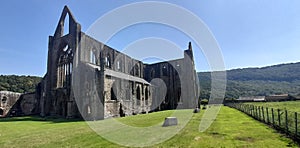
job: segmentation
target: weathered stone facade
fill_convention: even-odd
[[[193,54],[191,43],[189,43],[188,49],[184,51],[184,58],[180,59],[152,64],[145,64],[145,78],[148,82],[155,78],[159,78],[163,80],[167,87],[167,92],[166,96],[158,106],[156,101],[161,99],[154,99],[153,105],[157,106],[154,110],[176,109],[180,109],[193,108],[197,107],[199,92],[199,88],[196,72],[194,69],[194,65]],[[155,86],[153,88],[155,91]],[[159,94],[158,92],[154,94]]]
[[[28,93],[20,95],[20,96],[16,102],[13,105],[8,113],[9,116],[17,116],[34,115],[39,114],[40,110],[39,99],[39,97],[35,95],[37,94],[35,92],[29,93]]]
[[[80,24],[77,23],[69,9],[65,5],[54,35],[49,37],[48,52],[47,72],[42,81],[38,86],[35,94],[38,107],[36,107],[41,116],[57,116],[69,118],[83,117],[89,120],[94,120],[120,116],[124,116],[142,113],[148,113],[149,111],[170,109],[183,108],[195,108],[197,104],[199,92],[196,74],[194,67],[193,53],[191,43],[189,43],[188,49],[184,51],[184,57],[180,59],[152,64],[146,64],[138,60],[132,58],[96,40],[82,32]],[[151,80],[155,78],[159,78],[163,80],[166,85],[166,96],[160,96],[160,87],[154,83],[150,84]],[[64,34],[65,21],[69,21],[69,33]],[[65,20],[67,15],[70,20]]]
[[[21,93],[17,93],[8,91],[0,91],[0,117],[5,117],[9,112],[13,106],[19,99],[19,98],[21,95]]]

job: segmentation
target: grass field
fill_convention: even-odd
[[[278,133],[274,130],[263,124],[234,109],[226,107],[222,107],[218,116],[208,130],[202,133],[198,131],[200,121],[203,114],[203,110],[199,114],[194,114],[186,126],[172,138],[162,143],[152,146],[153,147],[286,147],[290,146],[297,147],[291,140]],[[60,119],[49,119],[45,120],[37,117],[18,117],[20,118],[0,119],[0,147],[82,147],[119,147],[121,146],[110,142],[99,136],[92,130],[91,130],[86,122],[82,121],[68,121]],[[126,124],[138,127],[143,127],[161,123],[165,117],[171,115],[173,111],[163,111],[165,112],[160,112],[116,119],[124,124]],[[115,119],[108,119],[100,122],[108,122]],[[125,138],[128,135],[124,134]],[[186,109],[181,112],[187,111]]]
[[[246,104],[251,104],[259,106],[269,107],[270,108],[286,110],[294,112],[299,112],[300,114],[300,101],[286,101],[284,102],[262,102],[248,103]]]

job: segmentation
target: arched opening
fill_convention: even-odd
[[[140,75],[140,71],[139,66],[137,63],[135,66],[135,76],[139,76]]]
[[[123,108],[121,103],[120,102],[119,113],[120,117],[124,117],[125,115]]]
[[[149,95],[148,88],[147,86],[145,89],[145,104],[148,105],[148,99]]]
[[[105,63],[106,67],[111,68],[111,59],[109,55],[106,57],[105,58],[105,62],[106,64]]]
[[[1,104],[6,104],[7,100],[7,98],[8,97],[4,96],[1,101],[3,103]]]
[[[120,70],[121,69],[120,62],[121,61],[117,61],[117,70]]]
[[[67,13],[64,20],[63,29],[63,36],[69,34],[69,14]]]
[[[182,103],[181,94],[181,89],[179,88],[177,92],[177,102]]]
[[[96,64],[96,55],[94,50],[90,50],[90,63],[95,64]]]
[[[141,103],[140,104],[141,100],[141,93],[140,86],[138,86],[137,89],[136,95],[137,101],[137,105],[140,105]]]
[[[153,78],[154,78],[155,74],[155,73],[154,69],[151,69],[150,73],[150,77]]]
[[[162,72],[163,76],[168,76],[168,68],[165,64],[162,68]]]
[[[63,46],[60,46],[60,50],[58,50],[59,54],[58,64],[57,71],[57,87],[60,88],[65,87],[70,84],[71,80],[72,67],[73,57],[73,51],[69,45],[64,43],[65,44],[60,44]]]
[[[117,98],[114,91],[113,86],[111,89],[111,100],[117,100]]]
[[[133,76],[134,76],[134,66],[132,66],[129,64],[128,63],[129,74]]]
[[[0,115],[2,116],[3,115],[3,111],[0,107]]]

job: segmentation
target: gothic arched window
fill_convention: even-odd
[[[140,75],[140,71],[139,66],[140,65],[136,64],[134,69],[135,71],[135,76],[139,76]]]
[[[58,56],[59,56],[57,68],[57,86],[58,88],[63,87],[70,84],[71,80],[71,76],[73,65],[72,67],[73,61],[73,51],[71,47],[67,44],[63,45],[65,46],[60,46],[62,47],[61,50],[58,50]]]
[[[163,77],[164,76],[168,76],[168,69],[167,65],[163,65],[162,70]]]
[[[141,90],[139,85],[137,88],[136,96],[137,100],[137,105],[140,105],[141,97]]]
[[[105,57],[105,59],[106,67],[111,68],[111,59],[109,55]]]

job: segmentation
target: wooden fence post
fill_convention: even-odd
[[[253,111],[255,112],[253,112],[255,119],[256,117],[256,106],[253,106]]]
[[[253,114],[255,118],[256,115],[256,106],[253,105]]]
[[[263,122],[265,122],[264,111],[263,105],[261,108],[262,110],[262,118]]]
[[[251,111],[251,115],[253,118],[253,105],[250,105]]]
[[[250,105],[248,103],[247,107],[248,113],[250,116]]]
[[[280,113],[280,109],[276,110],[278,111],[278,126],[280,127],[281,126]]]
[[[256,111],[255,115],[256,113],[255,117],[258,118],[257,106],[255,106],[255,113]]]
[[[286,109],[285,112],[285,118],[286,126],[285,124],[286,131],[287,135],[289,130],[288,127],[288,113]]]
[[[244,104],[241,104],[241,108],[244,113]]]
[[[269,116],[268,107],[266,107],[267,120],[268,125],[269,123]]]
[[[295,112],[295,135],[297,136],[298,135],[298,131],[297,118],[297,112]]]
[[[272,116],[272,121],[273,127],[275,123],[274,116],[274,112],[273,108],[271,108]]]
[[[260,106],[258,106],[258,119],[261,120],[261,113]]]

